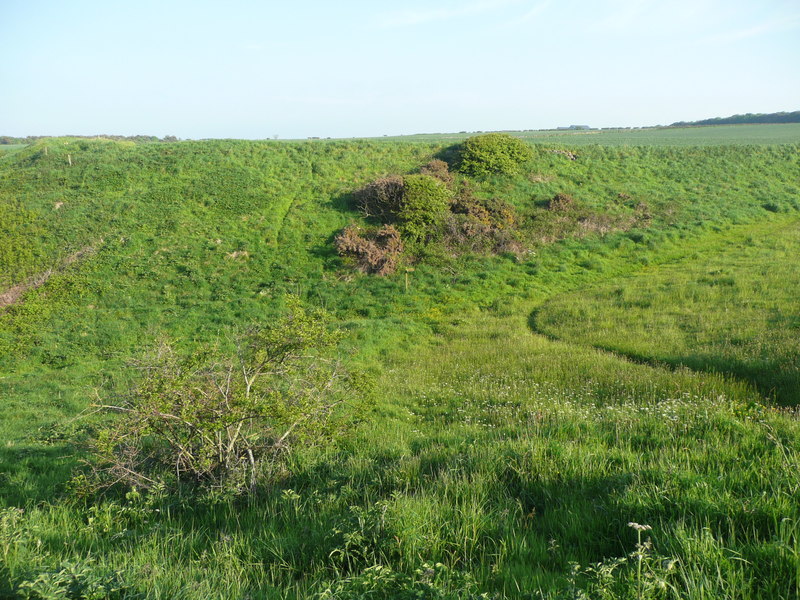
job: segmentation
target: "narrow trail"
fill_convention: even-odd
[[[95,246],[86,246],[64,258],[59,265],[38,274],[30,278],[26,281],[15,285],[0,293],[0,314],[8,308],[20,302],[26,292],[40,287],[46,283],[53,275],[62,271],[70,265],[78,261],[95,252]]]

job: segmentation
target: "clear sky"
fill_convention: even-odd
[[[0,0],[0,135],[121,134],[174,135],[183,138],[351,137],[435,132],[547,128],[581,123],[597,127],[653,125],[739,113],[800,110],[800,0],[392,0]]]

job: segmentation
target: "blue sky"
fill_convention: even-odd
[[[390,2],[359,0],[274,2],[269,0],[0,0],[0,135],[121,134],[175,135],[182,138],[352,137],[434,132],[545,128],[576,124],[596,126],[643,126],[741,113],[800,110],[800,0],[491,0]]]

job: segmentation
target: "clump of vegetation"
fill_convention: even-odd
[[[433,161],[426,166],[440,175],[422,174],[383,177],[368,184],[356,192],[355,197],[358,208],[365,217],[377,219],[385,224],[381,228],[365,230],[354,225],[348,226],[335,237],[335,244],[339,255],[354,258],[362,271],[384,275],[394,272],[403,249],[402,235],[406,240],[416,243],[426,243],[439,235],[443,221],[449,210],[453,195],[443,178],[445,173],[449,175],[444,161]]]
[[[486,200],[477,197],[471,184],[467,181],[463,181],[451,205],[452,214],[448,217],[445,234],[445,241],[449,246],[474,251],[487,251],[520,253],[523,248],[517,228],[518,217],[514,208],[507,202],[498,198]]]
[[[392,222],[401,208],[405,192],[404,178],[397,175],[375,179],[355,193],[356,205],[365,217],[378,219],[383,222]]]
[[[479,594],[479,586],[471,574],[452,569],[441,563],[424,563],[410,574],[395,571],[390,567],[382,565],[375,565],[362,570],[359,574],[331,582],[319,596],[320,600],[445,600],[464,600],[490,598],[485,594]]]
[[[379,228],[362,228],[352,223],[340,232],[335,239],[335,245],[339,255],[354,258],[359,269],[366,273],[382,275],[388,275],[395,272],[403,250],[403,244],[398,230],[392,225],[385,225]]]
[[[64,561],[57,568],[38,573],[35,577],[22,582],[18,588],[19,597],[28,600],[114,600],[129,597],[129,587],[125,581],[121,572],[97,566],[94,560],[84,561]]]
[[[550,199],[547,206],[549,210],[557,212],[567,212],[574,208],[575,202],[574,198],[568,194],[564,193],[559,193]]]
[[[426,241],[435,237],[438,228],[449,210],[452,194],[445,184],[437,178],[427,175],[409,175],[404,178],[404,191],[402,203],[397,215],[401,225],[402,232],[410,239],[417,242]]]
[[[250,329],[236,341],[236,350],[228,354],[200,350],[182,358],[165,343],[139,365],[145,375],[124,403],[101,407],[119,413],[121,417],[99,433],[94,442],[93,480],[102,488],[120,483],[145,489],[167,481],[192,483],[213,489],[233,492],[254,491],[259,475],[267,474],[285,459],[293,441],[301,440],[307,445],[329,439],[342,423],[334,419],[334,409],[355,391],[354,380],[333,360],[324,358],[322,353],[335,345],[341,334],[328,329],[321,311],[307,312],[296,297],[288,298],[289,314],[269,326]]]
[[[460,154],[459,170],[466,174],[476,176],[483,176],[495,174],[513,174],[518,172],[521,164],[532,158],[533,152],[529,145],[519,139],[507,134],[491,133],[470,138],[464,141]]]
[[[438,179],[448,186],[454,182],[454,177],[450,170],[447,162],[439,159],[433,159],[420,168],[421,174],[429,175]]]

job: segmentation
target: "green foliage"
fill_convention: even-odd
[[[459,170],[467,174],[475,176],[484,176],[494,174],[512,174],[517,173],[521,164],[532,158],[533,152],[529,145],[517,138],[506,134],[492,133],[470,138],[464,141],[460,151],[459,164]]]
[[[390,566],[376,565],[366,568],[358,575],[334,581],[318,596],[319,600],[478,600],[492,598],[487,594],[480,594],[473,577],[468,573],[463,573],[450,569],[442,563],[424,563],[410,575],[394,571]]]
[[[99,566],[92,560],[76,562],[66,560],[54,569],[39,573],[35,578],[21,582],[18,589],[19,596],[26,600],[112,600],[133,597],[127,591],[128,586],[125,582],[121,572]]]
[[[419,174],[421,175],[409,175],[403,178],[404,193],[401,206],[397,214],[403,234],[410,240],[419,242],[435,237],[443,220],[449,209],[452,197],[452,193],[442,181],[432,176]]]
[[[345,400],[345,393],[356,394],[364,391],[353,387],[354,380],[341,372],[338,365],[321,357],[320,351],[331,348],[339,338],[339,333],[329,331],[319,312],[308,313],[297,299],[289,297],[289,314],[268,326],[252,329],[236,341],[235,352],[225,357],[215,350],[194,353],[188,358],[177,357],[169,346],[162,346],[139,366],[145,375],[124,405],[103,407],[121,413],[121,417],[99,432],[95,443],[96,453],[95,472],[101,485],[114,485],[121,482],[140,487],[150,487],[171,477],[233,492],[253,491],[267,464],[272,468],[285,458],[294,440],[309,444],[330,440],[336,429],[333,418],[335,408]]]

